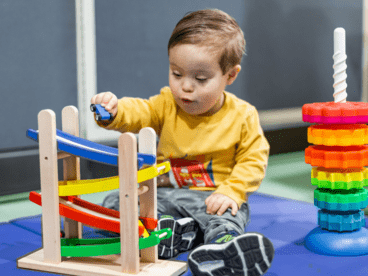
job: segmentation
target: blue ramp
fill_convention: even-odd
[[[57,129],[56,132],[57,146],[59,150],[87,159],[98,162],[118,166],[118,150],[119,149],[99,144],[67,133]],[[153,155],[138,153],[138,168],[141,168],[144,164],[149,165],[153,165],[156,161],[156,157]],[[38,142],[38,130],[28,129],[26,134],[28,138]]]

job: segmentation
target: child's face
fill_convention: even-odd
[[[195,115],[202,115],[213,114],[220,110],[223,104],[224,98],[223,91],[228,83],[229,73],[223,75],[222,71],[219,64],[219,55],[209,51],[207,47],[199,46],[191,44],[178,44],[169,50],[169,60],[170,64],[169,73],[169,84],[175,100],[179,107],[188,114]]]

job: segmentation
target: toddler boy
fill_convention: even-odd
[[[158,198],[159,228],[173,228],[173,235],[171,239],[162,241],[159,247],[159,255],[164,258],[175,257],[179,252],[191,249],[196,235],[198,226],[204,238],[204,245],[198,247],[191,252],[188,258],[189,267],[195,275],[263,275],[270,266],[274,255],[274,249],[269,239],[258,233],[244,233],[249,217],[248,195],[258,189],[265,174],[269,151],[269,145],[260,126],[258,114],[253,106],[225,90],[225,86],[233,84],[241,69],[240,63],[245,50],[245,42],[243,33],[235,20],[223,11],[207,9],[189,13],[177,23],[168,44],[169,63],[169,86],[161,89],[160,94],[146,99],[126,97],[119,100],[110,92],[101,93],[91,98],[91,103],[103,105],[114,117],[112,122],[97,122],[101,126],[108,129],[137,133],[141,128],[152,127],[159,136],[157,155],[158,162],[170,159],[172,166],[172,177],[159,178],[158,182],[165,181],[176,187],[181,189],[162,187],[157,190]],[[118,209],[118,193],[113,193],[106,198],[104,205],[108,207]]]

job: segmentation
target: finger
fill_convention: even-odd
[[[211,215],[215,215],[219,209],[222,205],[222,203],[217,201],[214,201],[210,208],[210,213]]]
[[[214,206],[216,202],[212,196],[208,201],[207,208],[207,213],[212,215],[213,214]]]
[[[117,115],[118,109],[117,105],[114,107],[109,111],[113,116],[114,117]]]
[[[205,199],[205,204],[208,205],[213,195],[213,194],[209,196]]]
[[[231,208],[232,208],[232,212],[231,212],[234,217],[237,213],[239,209],[237,204],[234,202],[233,201]]]
[[[207,214],[212,215],[214,215],[217,210],[213,205],[213,204],[206,209],[208,209]]]
[[[94,96],[95,98],[95,104],[101,104],[104,94],[105,93],[100,93]]]
[[[224,202],[221,206],[217,212],[218,217],[219,216],[223,215],[224,212],[225,214],[226,210],[232,205],[228,202]]]
[[[92,97],[91,100],[91,104],[95,104],[96,95]]]
[[[209,202],[207,206],[208,206],[208,213],[212,215],[216,214],[216,213],[224,201],[224,198],[219,194],[212,194]]]
[[[106,106],[105,109],[109,111],[110,111],[116,108],[117,106],[117,99],[115,95],[113,95],[109,102]]]
[[[210,211],[210,205],[211,207],[214,201],[215,201],[214,194],[212,194],[206,198],[205,203],[207,206],[207,208],[206,212],[209,213]]]
[[[114,95],[110,92],[105,92],[107,93],[104,93],[101,103],[101,106],[106,107],[109,103],[113,96]]]
[[[206,205],[207,205],[206,213],[209,214],[211,213],[211,207],[213,203],[211,198],[210,197],[206,199],[207,201]]]

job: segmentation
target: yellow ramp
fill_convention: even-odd
[[[87,180],[60,181],[59,182],[59,196],[67,196],[89,194],[101,192],[108,191],[119,188],[119,179],[118,175],[113,177],[103,178],[99,179]],[[166,161],[157,165],[152,166],[138,171],[137,181],[140,183],[158,176],[168,172],[171,168],[170,162]]]

